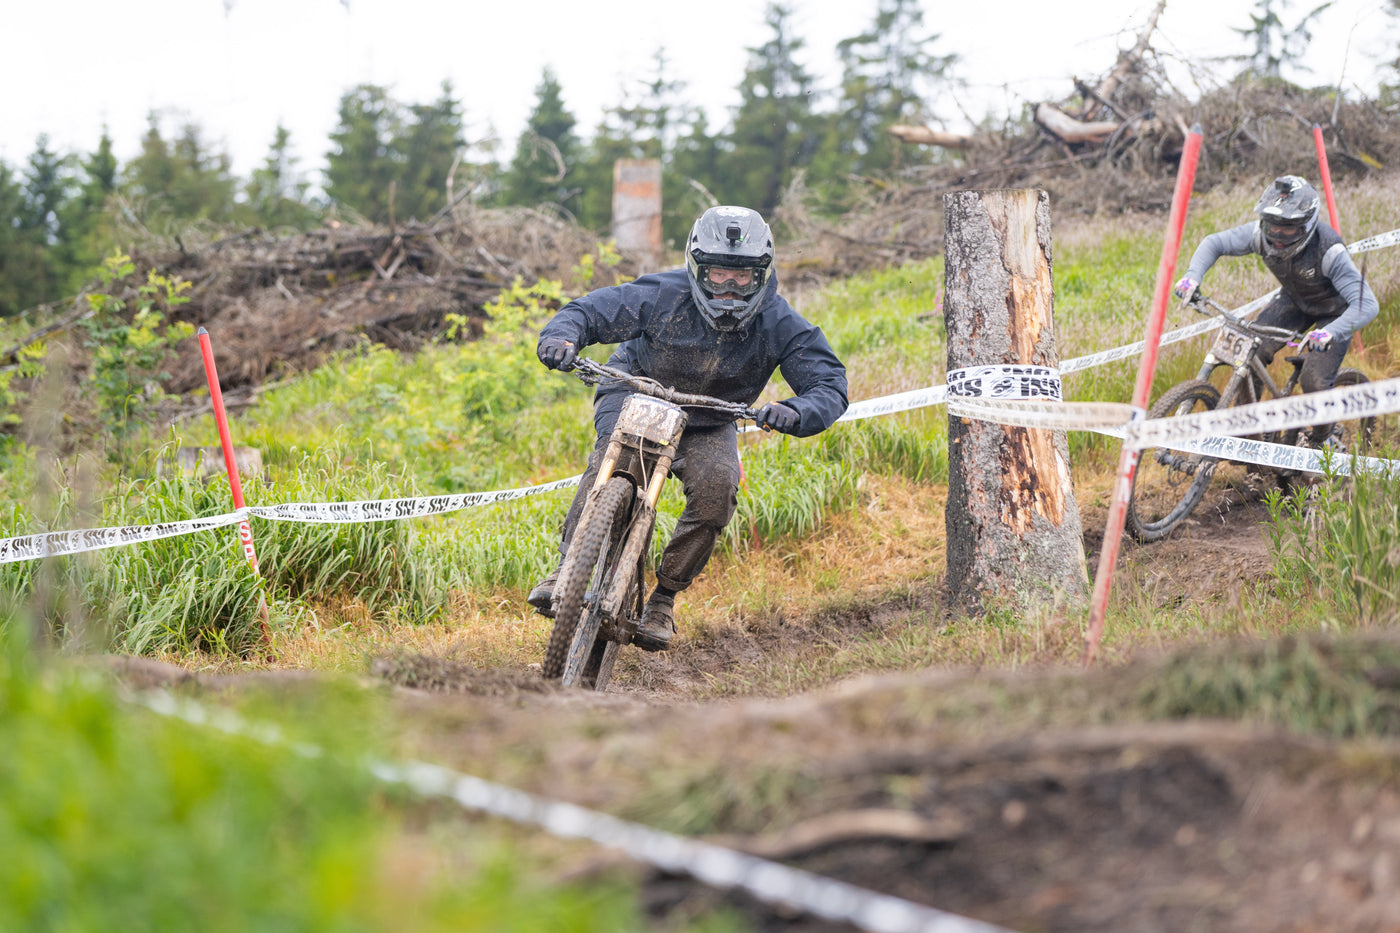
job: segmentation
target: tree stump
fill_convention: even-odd
[[[1089,589],[1080,518],[1073,492],[1065,431],[1016,427],[950,416],[948,501],[945,516],[947,540],[947,584],[953,601],[975,612],[994,604],[1026,608],[1086,600]],[[949,372],[971,366],[1023,364],[1056,368],[1058,361],[1054,335],[1050,221],[1047,192],[1027,189],[952,192],[945,195],[945,313]]]

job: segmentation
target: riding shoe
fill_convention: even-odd
[[[644,607],[637,631],[633,638],[633,644],[643,650],[651,652],[663,651],[668,649],[676,630],[674,620],[674,596],[661,594],[653,591]]]
[[[527,597],[527,603],[539,613],[548,617],[553,617],[552,601],[554,590],[559,574],[560,569],[556,568],[536,585],[529,593]]]

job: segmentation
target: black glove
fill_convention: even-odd
[[[571,369],[577,356],[577,349],[573,343],[562,338],[552,337],[541,337],[537,347],[537,355],[543,365],[550,369],[562,370],[567,371]]]
[[[800,421],[800,415],[796,410],[782,403],[773,402],[765,405],[758,411],[756,421],[765,430],[775,430],[781,433],[789,434],[796,430]]]

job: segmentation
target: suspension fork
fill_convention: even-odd
[[[656,518],[656,506],[665,480],[669,475],[676,448],[672,446],[667,448],[657,457],[646,488],[638,490],[639,502],[616,566],[618,570],[600,605],[604,618],[610,622],[618,618],[629,592],[640,574],[646,547],[650,541]],[[635,619],[631,619],[631,631],[622,633],[624,643],[635,631]],[[630,568],[636,568],[635,575]]]

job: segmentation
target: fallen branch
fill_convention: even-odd
[[[924,126],[896,124],[888,128],[889,134],[903,141],[916,144],[937,146],[943,148],[965,150],[973,147],[974,137],[940,131]]]
[[[1035,122],[1059,139],[1067,143],[1099,143],[1119,129],[1121,123],[1114,121],[1081,122],[1045,102],[1036,106],[1034,116]]]

